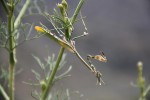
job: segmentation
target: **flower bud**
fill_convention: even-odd
[[[63,5],[59,3],[57,5],[58,8],[63,9]]]
[[[68,5],[66,1],[67,0],[62,0],[62,4],[65,9],[69,8],[68,7]]]
[[[42,91],[44,91],[45,90],[47,86],[45,81],[43,80],[41,80],[40,83]]]
[[[62,17],[64,14],[64,9],[63,5],[58,3],[57,6],[60,10]]]

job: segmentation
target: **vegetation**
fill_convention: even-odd
[[[18,47],[26,41],[32,40],[38,38],[42,37],[40,36],[45,36],[57,43],[60,47],[59,54],[58,52],[57,56],[55,60],[55,54],[51,55],[53,56],[48,56],[44,63],[40,58],[34,55],[33,54],[33,58],[36,60],[40,67],[41,71],[43,74],[38,73],[35,69],[31,69],[34,74],[36,79],[37,79],[38,83],[26,82],[22,82],[29,85],[39,86],[41,90],[40,91],[36,90],[32,92],[31,91],[31,95],[34,99],[41,100],[70,100],[69,90],[67,89],[60,97],[59,93],[52,93],[52,89],[55,83],[59,80],[67,77],[70,76],[69,73],[72,68],[72,66],[71,66],[64,72],[59,75],[55,74],[62,68],[63,68],[66,62],[65,60],[66,54],[64,53],[65,49],[67,50],[76,56],[83,64],[83,65],[93,73],[97,79],[97,84],[99,85],[104,84],[104,81],[102,80],[102,76],[101,72],[96,69],[91,60],[92,59],[97,60],[101,62],[107,62],[107,58],[103,52],[99,52],[101,53],[97,55],[87,55],[87,60],[83,59],[76,47],[75,42],[80,38],[88,35],[88,31],[85,23],[84,20],[85,17],[83,17],[81,11],[80,11],[84,3],[84,0],[80,0],[76,8],[71,17],[70,18],[68,12],[69,6],[66,0],[62,0],[61,3],[57,3],[57,8],[54,8],[53,13],[54,14],[50,14],[41,10],[41,9],[37,4],[37,2],[43,3],[43,1],[41,0],[36,0],[36,2],[31,0],[26,0],[26,2],[22,3],[23,0],[0,0],[3,9],[7,18],[7,21],[2,21],[4,20],[0,19],[0,47],[5,49],[8,52],[9,56],[8,61],[9,59],[9,68],[5,69],[1,67],[0,73],[2,78],[7,81],[8,86],[5,90],[4,85],[0,84],[0,92],[6,100],[15,100],[15,77],[17,73],[16,68],[17,62],[19,62],[16,57],[17,52],[16,51]],[[53,27],[53,29],[50,29],[45,25],[39,22],[40,26],[35,25],[32,23],[23,23],[22,19],[26,16],[29,16],[33,14],[31,10],[32,8],[37,9],[38,14],[46,18]],[[143,67],[141,62],[139,62],[138,65],[138,73],[137,86],[140,90],[140,95],[139,100],[146,100],[146,97],[150,90],[150,86],[146,87],[145,83],[145,79],[143,76],[142,71]],[[80,21],[82,22],[85,29],[85,31],[80,35],[73,37],[74,29],[75,31],[74,24],[79,21]],[[38,34],[32,37],[30,34],[34,28],[38,33]],[[19,9],[19,5],[23,5],[22,6],[21,10]],[[40,13],[43,12],[45,13]]]

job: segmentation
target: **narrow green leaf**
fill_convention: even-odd
[[[45,70],[44,64],[42,63],[40,59],[36,56],[32,55],[34,58],[38,63],[41,69]]]
[[[39,73],[32,69],[31,72],[32,70],[32,72],[35,76],[38,81],[42,80],[40,78],[40,74]]]
[[[71,21],[72,25],[76,20],[77,16],[78,15],[81,8],[84,2],[84,0],[80,0],[80,2],[79,2],[73,15]]]

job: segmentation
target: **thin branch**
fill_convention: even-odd
[[[0,91],[4,97],[6,99],[4,100],[9,100],[9,97],[2,86],[0,84]]]
[[[50,21],[54,28],[61,37],[60,31],[59,33],[58,29],[54,24],[52,19],[50,17]],[[63,34],[64,34],[64,33],[63,32]]]
[[[60,75],[55,78],[55,82],[56,81],[65,77],[69,76],[71,75],[66,75],[71,71],[72,67],[73,66],[70,66],[67,71],[66,71]]]
[[[32,31],[34,24],[32,24],[26,37],[26,39],[29,37]]]
[[[22,83],[33,86],[39,86],[40,84],[35,83],[31,83],[23,81]]]
[[[21,20],[27,9],[29,5],[31,0],[27,0],[20,12],[15,21],[14,24],[15,29],[17,29],[19,26],[21,22]]]
[[[33,40],[39,38],[45,34],[42,34],[42,35],[31,37],[33,38],[27,39],[27,38],[22,41],[14,46],[13,49],[14,49],[23,44],[24,42]]]

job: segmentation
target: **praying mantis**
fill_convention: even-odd
[[[61,46],[65,48],[77,56],[85,65],[90,71],[94,73],[97,78],[97,84],[98,82],[100,86],[102,82],[103,83],[104,83],[101,77],[102,77],[102,76],[101,72],[97,71],[93,64],[92,64],[90,59],[94,59],[98,60],[102,62],[107,62],[107,59],[103,52],[102,51],[100,55],[93,55],[95,56],[89,55],[88,54],[87,59],[89,63],[89,64],[84,60],[76,49],[75,46],[75,41],[71,40],[70,41],[70,42],[65,39],[65,37],[62,38],[62,39],[57,36],[49,30],[48,29],[44,29],[44,28],[39,26],[35,26],[35,28],[37,31],[42,33],[53,40]]]

